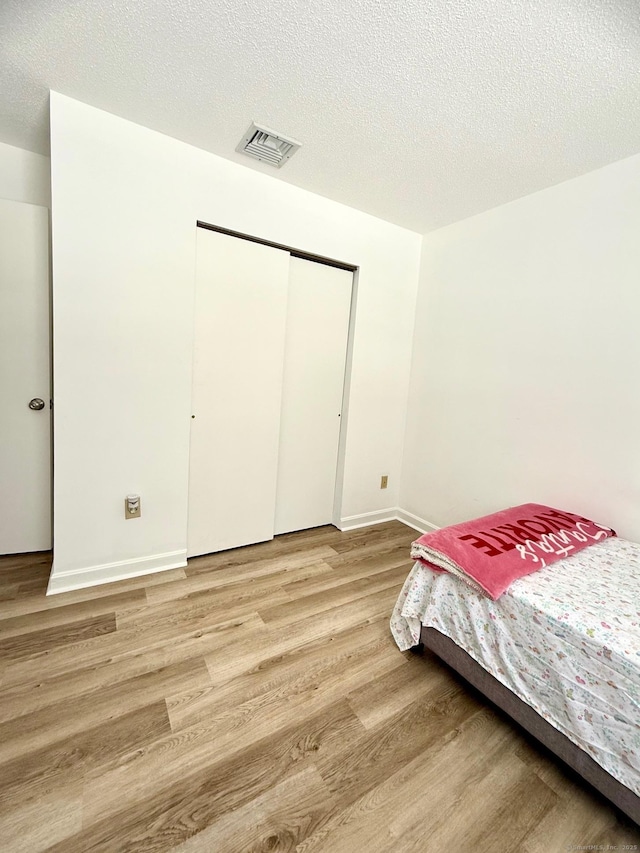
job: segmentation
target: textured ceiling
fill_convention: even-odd
[[[263,172],[423,233],[640,151],[640,3],[635,0],[285,0],[274,3],[233,0],[2,0],[0,11],[0,140],[46,154],[48,88],[55,90]],[[303,147],[280,172],[246,158],[233,150],[253,119],[303,142]]]

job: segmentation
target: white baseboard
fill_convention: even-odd
[[[397,520],[423,533],[439,529],[438,527],[423,519],[398,507],[391,507],[386,509],[342,518],[336,526],[342,531],[346,531],[369,526],[394,520]]]
[[[392,507],[386,509],[342,518],[336,526],[342,531],[350,530],[391,521],[396,519],[396,508]]]
[[[396,513],[396,519],[424,534],[441,528],[407,511],[397,508]]]
[[[187,564],[186,550],[180,550],[141,558],[98,565],[80,569],[56,571],[54,566],[47,590],[47,595],[56,594],[122,580],[186,566]]]
[[[147,557],[98,565],[86,568],[63,571],[52,571],[46,594],[51,595],[132,578],[163,571],[187,566],[187,550],[181,550]],[[398,507],[390,507],[385,509],[342,518],[336,526],[342,531],[353,530],[395,520],[399,521],[423,533],[440,528],[423,519]]]

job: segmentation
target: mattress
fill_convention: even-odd
[[[421,625],[436,628],[468,653],[480,665],[633,792],[640,795],[640,545],[614,537],[516,581],[498,601],[493,601],[450,574],[433,572],[416,562],[402,589],[391,620],[391,630],[401,650],[418,644]]]

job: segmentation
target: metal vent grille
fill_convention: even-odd
[[[267,128],[252,124],[237,147],[236,151],[279,168],[300,148],[301,144],[294,139],[288,138]]]

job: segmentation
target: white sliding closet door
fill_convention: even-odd
[[[332,522],[341,414],[353,276],[351,272],[326,265],[291,257],[290,266],[282,402],[275,523],[276,534],[328,524]]]
[[[194,368],[189,493],[188,556],[195,556],[273,538],[274,510],[277,473],[289,258],[288,252],[198,228],[197,242]]]

